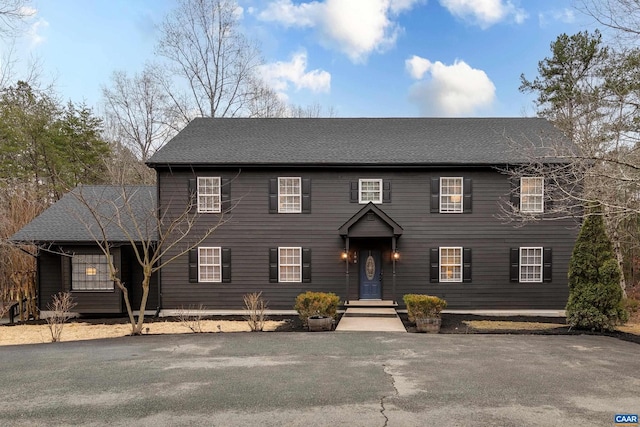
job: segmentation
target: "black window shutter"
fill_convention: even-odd
[[[551,183],[552,183],[551,179],[545,179],[544,181],[543,194],[544,194],[543,199],[543,211],[546,212],[550,211],[553,207],[553,191],[551,191],[552,187]]]
[[[231,195],[230,190],[231,184],[230,179],[226,178],[221,178],[221,212],[224,213],[229,212],[231,208]]]
[[[198,248],[194,248],[189,250],[188,259],[188,268],[189,282],[194,283],[198,282]]]
[[[520,248],[510,248],[510,281],[515,282],[519,282],[520,265],[519,264],[520,252]]]
[[[358,203],[359,201],[359,184],[357,181],[354,181],[350,182],[350,202],[353,203]]]
[[[439,248],[430,248],[430,282],[435,283],[439,282]]]
[[[430,208],[430,213],[439,213],[440,185],[440,177],[431,177],[431,185]]]
[[[391,181],[389,180],[383,180],[383,203],[391,203]]]
[[[511,179],[511,183],[510,202],[513,206],[515,210],[520,210],[520,179],[516,177],[512,177]]]
[[[552,248],[543,248],[543,281],[548,282],[552,281]]]
[[[271,283],[275,283],[279,281],[278,278],[278,248],[269,248],[269,280]]]
[[[471,282],[471,275],[472,271],[471,262],[472,257],[471,248],[463,248],[463,282]]]
[[[302,282],[307,283],[311,282],[311,248],[302,248]]]
[[[270,178],[269,181],[269,213],[278,213],[278,178]]]
[[[469,178],[463,178],[463,213],[472,213],[472,180]]]
[[[221,261],[221,268],[222,282],[227,283],[231,282],[231,248],[222,248]]]
[[[302,213],[311,213],[311,201],[310,197],[311,189],[311,183],[309,178],[304,178],[300,181],[302,181]]]
[[[188,179],[188,192],[189,198],[188,202],[189,206],[189,210],[195,206],[197,207],[197,179]]]

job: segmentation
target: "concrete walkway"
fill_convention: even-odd
[[[362,331],[385,332],[407,332],[395,309],[387,307],[348,307],[338,324],[335,330],[339,332],[342,331]]]

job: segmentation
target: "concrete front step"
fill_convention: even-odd
[[[349,307],[340,320],[335,330],[339,332],[342,331],[363,331],[386,332],[407,332],[394,308],[386,307]]]
[[[351,307],[396,307],[399,305],[395,301],[389,300],[352,300],[344,302],[344,305],[346,308]]]

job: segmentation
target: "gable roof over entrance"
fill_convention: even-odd
[[[365,206],[344,224],[339,229],[339,234],[343,237],[397,237],[403,234],[403,228],[393,220],[385,213],[373,203],[370,202]]]
[[[186,165],[193,166],[306,166],[378,166],[496,165],[528,163],[532,156],[543,156],[551,162],[554,155],[553,148],[568,142],[561,132],[545,119],[537,118],[318,118],[306,119],[265,118],[196,118],[149,159],[148,164],[153,167]]]

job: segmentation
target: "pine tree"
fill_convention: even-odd
[[[614,254],[612,244],[606,234],[603,219],[599,209],[592,209],[591,214],[586,217],[576,242],[569,265],[569,299],[566,307],[567,315],[567,323],[573,327],[600,331],[611,330],[618,324],[627,320],[628,315],[622,304],[623,295],[620,285],[621,272]]]

